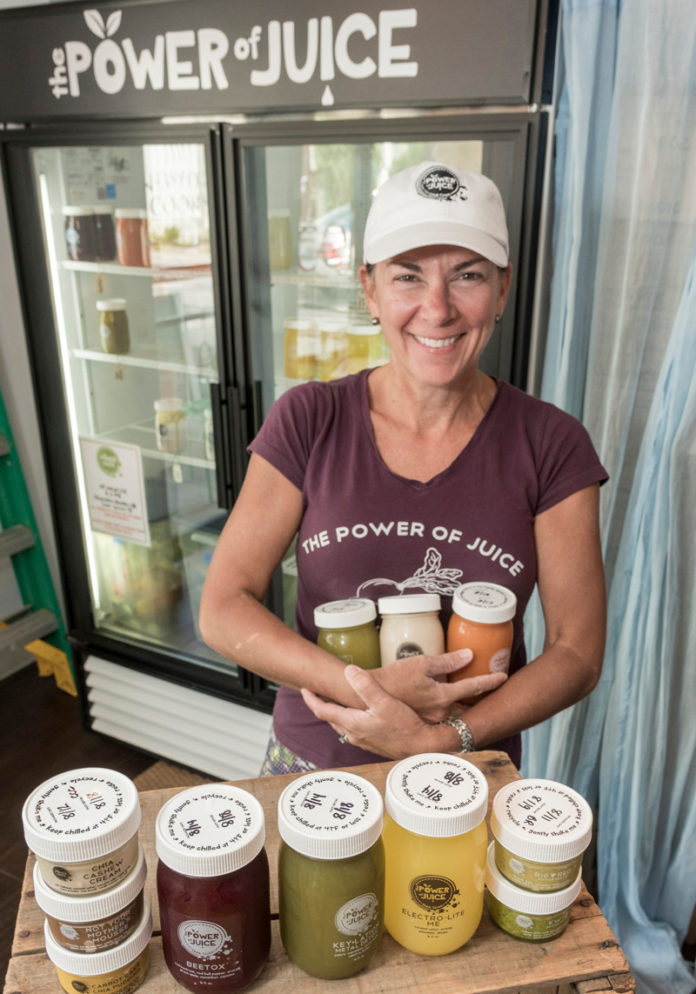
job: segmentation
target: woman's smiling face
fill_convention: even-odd
[[[471,250],[452,246],[429,246],[408,251],[375,265],[370,273],[363,265],[360,274],[371,314],[378,317],[394,363],[417,380],[430,385],[447,385],[476,370],[479,358],[492,333],[496,316],[502,315],[511,281],[511,266],[503,270]]]

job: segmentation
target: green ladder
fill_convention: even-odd
[[[57,598],[48,567],[3,399],[0,393],[0,526],[0,557],[11,561],[19,592],[24,606],[11,617],[0,621],[0,654],[6,667],[12,671],[36,659],[41,675],[53,674],[59,687],[72,694],[76,693],[70,650]]]

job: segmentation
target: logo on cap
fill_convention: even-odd
[[[460,182],[457,176],[449,169],[443,166],[432,166],[422,173],[416,182],[416,190],[421,196],[432,199],[452,201],[456,199],[468,200],[468,191]]]

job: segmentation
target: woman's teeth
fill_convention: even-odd
[[[448,346],[454,343],[462,336],[460,335],[455,335],[444,339],[430,338],[414,335],[413,337],[420,343],[428,347],[436,348],[440,348]]]

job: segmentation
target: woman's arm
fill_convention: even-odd
[[[598,485],[579,491],[538,516],[535,523],[539,589],[546,625],[546,638],[543,652],[494,691],[469,709],[453,707],[452,713],[463,714],[479,749],[540,722],[589,694],[600,677],[604,650],[606,605],[598,519]],[[350,668],[344,674],[363,702],[360,710],[340,708],[304,692],[305,700],[318,717],[328,721],[340,732],[347,732],[351,743],[395,759],[422,751],[458,751],[459,734],[449,726],[427,724],[384,691],[369,673],[359,673]]]
[[[270,580],[298,529],[302,514],[302,496],[299,490],[265,459],[252,453],[243,487],[215,548],[203,589],[199,621],[203,639],[215,651],[269,680],[296,689],[306,687],[321,697],[359,708],[363,706],[362,699],[344,678],[345,663],[294,632],[263,605]],[[433,678],[460,667],[469,659],[459,652],[439,657],[415,657],[393,664],[394,672],[388,674],[396,695],[408,701],[418,712],[434,719],[445,716],[458,696],[464,696],[497,686],[501,679],[497,675],[454,684],[440,682]]]

